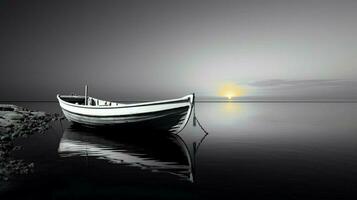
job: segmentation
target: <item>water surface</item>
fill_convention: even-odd
[[[205,199],[212,197],[257,198],[294,199],[349,199],[356,195],[357,177],[357,104],[353,103],[197,103],[195,114],[208,135],[191,119],[185,129],[176,137],[147,136],[145,131],[138,134],[127,132],[78,130],[65,120],[52,123],[51,129],[45,134],[34,135],[29,138],[21,138],[16,142],[24,148],[15,152],[13,157],[35,163],[34,172],[30,175],[16,176],[2,186],[0,199],[85,199],[97,199],[101,197],[108,199]],[[24,103],[18,105],[34,109],[60,113],[57,103]]]

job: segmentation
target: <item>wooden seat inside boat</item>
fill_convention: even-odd
[[[91,97],[88,97],[88,106],[98,106],[103,107],[101,106],[113,107],[127,105],[125,104],[114,102],[102,100]],[[59,97],[64,101],[66,101],[66,102],[78,105],[85,105],[85,97],[83,96],[63,96]]]
[[[60,97],[63,101],[74,104],[79,105],[93,106],[100,107],[104,106],[105,107],[118,107],[126,105],[126,104],[102,100],[88,96],[88,87],[86,84],[85,89],[85,94],[84,96],[70,95],[61,95]]]
[[[126,104],[123,104],[115,102],[108,101],[97,99],[92,97],[88,97],[88,105],[91,106],[104,106],[113,107],[125,105]]]

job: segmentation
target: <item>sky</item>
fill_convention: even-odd
[[[219,87],[227,83],[234,83],[245,89],[245,98],[330,99],[357,99],[357,1],[337,0],[298,0],[231,0],[208,0],[174,1],[170,0],[86,1],[61,1],[1,0],[0,5],[0,100],[55,100],[56,94],[83,93],[84,84],[88,84],[90,95],[106,99],[125,100],[139,100],[168,98],[181,96],[194,92],[200,97],[213,97],[218,95]]]

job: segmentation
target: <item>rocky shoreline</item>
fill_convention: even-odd
[[[34,166],[34,163],[26,163],[21,160],[15,160],[11,158],[11,152],[20,148],[14,145],[15,139],[19,137],[27,137],[35,133],[44,133],[50,126],[50,122],[60,119],[60,116],[57,114],[51,114],[39,111],[34,111],[14,105],[6,104],[0,104],[0,181],[8,180],[9,176],[16,174],[25,174],[31,172]]]

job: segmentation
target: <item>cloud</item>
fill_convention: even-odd
[[[303,87],[323,85],[328,86],[352,85],[357,85],[357,81],[351,80],[331,79],[322,79],[302,80],[294,80],[274,79],[270,79],[268,80],[258,81],[247,84],[250,86],[257,87],[287,87],[296,86]]]
[[[331,79],[325,79],[295,80],[273,79],[268,79],[270,80],[265,80],[253,82],[248,84],[255,92],[254,96],[270,98],[275,99],[283,99],[306,100],[346,100],[357,99],[357,80]]]

